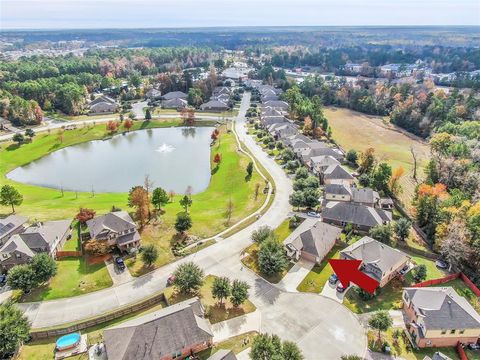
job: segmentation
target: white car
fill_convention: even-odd
[[[321,215],[319,213],[312,211],[308,212],[307,215],[311,217],[320,218]]]

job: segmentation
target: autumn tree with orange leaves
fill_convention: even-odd
[[[418,186],[416,198],[414,202],[416,220],[419,225],[426,233],[429,238],[433,239],[435,235],[435,230],[439,220],[439,206],[442,200],[446,199],[448,196],[445,185],[440,183],[433,185],[425,184],[425,183]]]
[[[112,133],[116,132],[118,129],[118,125],[120,124],[116,121],[108,121],[106,125],[106,130]]]
[[[132,128],[133,124],[133,120],[129,119],[126,119],[123,123],[123,127],[128,131]]]
[[[402,166],[400,166],[393,171],[388,185],[390,190],[392,194],[397,195],[401,193],[402,191],[402,187],[400,183],[400,180],[404,174],[405,170]]]

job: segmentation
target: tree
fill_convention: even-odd
[[[378,330],[378,339],[380,342],[381,338],[381,331],[385,332],[386,331],[393,325],[393,321],[391,317],[388,313],[387,311],[378,311],[373,314],[368,323],[370,327],[376,330]]]
[[[359,170],[360,174],[364,174],[364,173],[368,174],[373,170],[376,161],[374,153],[375,152],[374,148],[369,148],[362,152],[361,153],[359,159],[360,160],[359,165]]]
[[[466,229],[464,221],[458,220],[454,220],[449,224],[447,233],[440,245],[440,253],[449,265],[449,271],[462,269],[462,265],[469,257],[472,251],[467,242]]]
[[[185,213],[179,213],[177,216],[176,221],[174,226],[175,226],[176,231],[183,234],[184,233],[189,230],[192,226],[192,220],[189,214]]]
[[[22,144],[25,140],[25,139],[24,135],[20,133],[15,133],[17,134],[13,135],[12,140],[18,144],[18,145]]]
[[[35,135],[35,133],[33,129],[29,128],[28,127],[25,131],[25,136],[29,137],[31,140]]]
[[[225,213],[225,217],[227,221],[226,220],[227,225],[229,225],[234,209],[234,205],[232,200],[231,197],[227,203]]]
[[[29,339],[30,325],[28,318],[23,313],[11,300],[0,304],[0,358],[4,359],[11,358],[15,352],[23,343]]]
[[[19,206],[22,204],[23,200],[23,195],[20,194],[17,189],[12,186],[7,184],[7,185],[2,186],[0,190],[0,204],[4,206],[11,206],[13,214],[14,212],[15,214],[15,206]]]
[[[282,353],[283,360],[303,360],[304,358],[302,353],[297,344],[293,342],[289,341],[284,341],[282,345]]]
[[[151,112],[150,108],[147,108],[145,114],[145,119],[146,121],[150,121],[152,118]]]
[[[185,293],[189,293],[196,292],[203,284],[203,280],[204,274],[202,269],[196,264],[192,262],[188,262],[179,265],[176,269],[173,274],[174,278],[173,284],[180,292]]]
[[[376,170],[374,172],[372,178],[372,185],[376,190],[381,191],[387,192],[389,191],[389,187],[388,185],[390,181],[392,174],[392,170],[390,166],[386,163],[380,163]]]
[[[268,239],[261,244],[260,249],[258,253],[258,264],[260,269],[264,274],[268,275],[277,274],[283,271],[288,265],[288,260],[285,253],[283,246],[277,241],[273,239]]]
[[[118,129],[119,123],[116,121],[108,121],[106,125],[106,130],[112,133],[116,132]]]
[[[395,222],[394,226],[394,230],[396,235],[399,240],[404,241],[408,236],[412,225],[410,221],[406,218],[401,218]]]
[[[159,187],[154,189],[152,194],[151,201],[152,205],[154,206],[156,210],[159,210],[169,202],[169,197],[167,193],[164,189],[163,189]]]
[[[148,194],[146,190],[141,186],[135,186],[130,190],[128,198],[128,205],[136,209],[135,214],[137,219],[142,227],[145,223],[149,212],[149,203]]]
[[[425,264],[420,264],[412,270],[412,275],[416,282],[420,282],[425,280],[427,277],[427,268]]]
[[[93,219],[95,216],[96,212],[92,209],[84,208],[80,208],[79,211],[75,217],[81,224],[86,224],[87,221]]]
[[[306,179],[309,177],[309,173],[307,168],[305,167],[301,167],[297,169],[295,173],[295,180]]]
[[[248,179],[249,178],[251,178],[253,171],[254,165],[253,167],[253,163],[254,162],[250,161],[247,166],[246,169]]]
[[[371,237],[383,243],[388,245],[391,244],[392,237],[393,233],[392,228],[389,224],[384,224],[386,225],[378,225],[370,229],[369,234]]]
[[[346,156],[346,160],[352,164],[356,164],[358,159],[358,155],[356,151],[357,150],[351,149],[347,152]]]
[[[254,242],[258,244],[262,243],[266,240],[270,238],[275,239],[276,237],[274,232],[270,227],[266,226],[262,226],[258,228],[259,229],[253,231],[251,237]]]
[[[218,165],[221,161],[221,155],[218,153],[216,153],[214,157],[214,163]]]
[[[109,245],[107,241],[101,240],[96,240],[92,239],[87,241],[84,244],[84,250],[88,253],[95,256],[104,255],[110,252],[112,249],[111,245]]]
[[[227,277],[215,277],[212,286],[212,296],[214,299],[218,299],[220,300],[220,304],[223,304],[223,300],[229,297],[231,293],[231,288],[230,279]]]
[[[35,275],[36,284],[41,284],[49,281],[52,277],[56,275],[57,271],[57,265],[55,261],[49,254],[45,253],[39,253],[34,256],[30,265]]]
[[[254,338],[249,356],[253,360],[303,360],[304,358],[299,348],[295,343],[288,341],[282,342],[280,338],[276,335],[260,334]]]
[[[142,260],[147,267],[149,267],[157,260],[158,256],[158,249],[152,244],[148,244],[142,248],[141,256]]]
[[[248,291],[251,287],[246,282],[238,280],[234,280],[232,284],[231,291],[231,295],[230,300],[234,307],[237,307],[241,305],[247,300],[249,295]]]
[[[130,130],[133,126],[133,120],[131,119],[127,119],[123,122],[123,126],[127,131],[131,131]]]
[[[289,202],[292,206],[297,208],[298,209],[302,206],[303,206],[305,202],[305,198],[303,192],[301,191],[295,191],[290,195]]]
[[[13,289],[19,289],[26,293],[30,292],[31,289],[37,285],[36,279],[36,275],[33,270],[31,266],[27,264],[23,264],[21,265],[17,265],[11,268],[8,275],[7,280],[9,286]]]
[[[180,204],[184,209],[186,213],[188,213],[188,209],[192,204],[192,200],[188,195],[184,195],[184,197],[180,200]]]
[[[392,194],[397,195],[401,193],[402,191],[402,187],[400,183],[400,180],[404,174],[405,171],[402,165],[394,170],[389,181],[388,185],[389,189]]]

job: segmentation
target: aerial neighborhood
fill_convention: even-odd
[[[271,30],[267,29],[142,30],[83,33],[26,36],[23,32],[0,33],[0,131],[0,359],[170,360],[175,359],[244,360],[359,359],[451,360],[480,359],[480,205],[479,121],[480,109],[478,48],[472,42],[468,28],[442,36],[430,30],[427,44],[415,42],[426,34],[385,27],[383,31],[376,29]],[[445,44],[433,48],[430,40]]]

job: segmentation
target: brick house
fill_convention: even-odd
[[[421,348],[428,347],[437,347],[456,346],[458,342],[465,344],[472,343],[476,343],[480,337],[480,316],[468,301],[457,293],[452,287],[433,287],[429,288],[405,288],[403,292],[403,310],[405,315],[406,327],[412,343]]]

